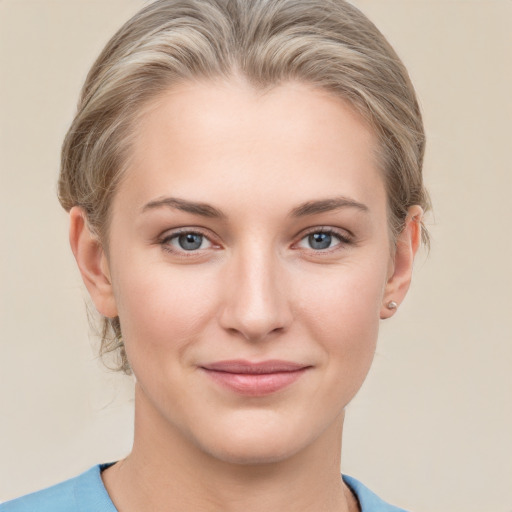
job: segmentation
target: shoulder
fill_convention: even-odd
[[[53,486],[4,503],[0,505],[0,512],[84,512],[93,510],[97,512],[117,512],[103,484],[101,477],[101,470],[109,465],[108,464],[94,466],[80,475]]]
[[[385,502],[360,482],[354,478],[343,474],[343,479],[358,499],[361,507],[361,512],[406,512],[405,510],[391,505]]]

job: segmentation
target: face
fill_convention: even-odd
[[[119,315],[128,358],[137,380],[137,407],[146,411],[163,428],[217,459],[240,462],[280,460],[304,449],[341,423],[344,409],[359,389],[369,369],[374,354],[379,322],[390,292],[396,268],[389,235],[384,184],[375,159],[376,140],[361,118],[346,104],[326,92],[304,84],[288,83],[263,94],[242,83],[198,83],[174,88],[154,102],[138,127],[130,167],[113,200],[108,257],[101,261],[112,290],[103,294],[88,287],[99,311],[110,316]]]

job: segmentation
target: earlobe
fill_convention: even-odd
[[[118,316],[108,262],[105,252],[97,235],[90,230],[87,221],[86,214],[81,207],[73,207],[70,211],[69,241],[83,280],[85,285],[98,312],[106,317],[112,318]]]
[[[383,297],[380,318],[385,319],[391,317],[396,311],[405,298],[411,281],[414,258],[419,248],[421,240],[421,222],[423,214],[422,208],[418,205],[410,206],[404,227],[396,242],[396,247],[394,257],[391,268],[391,274],[387,281]]]

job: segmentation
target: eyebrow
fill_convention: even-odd
[[[191,201],[179,198],[169,197],[165,197],[160,199],[157,199],[148,203],[142,208],[142,212],[163,207],[167,207],[180,210],[189,213],[205,217],[214,218],[226,218],[225,214],[218,209],[206,203]]]
[[[349,198],[341,196],[338,197],[325,199],[322,200],[310,201],[298,206],[291,211],[291,217],[300,217],[328,212],[344,208],[354,208],[364,212],[369,212],[369,208],[364,204]]]
[[[163,207],[167,207],[179,210],[196,215],[211,218],[225,219],[226,215],[220,210],[206,203],[191,201],[179,198],[171,197],[165,197],[151,201],[142,207],[142,212],[157,209]],[[370,209],[364,204],[349,198],[341,196],[321,200],[309,201],[296,207],[290,212],[290,216],[295,217],[301,217],[323,213],[345,208],[354,208],[367,213]]]

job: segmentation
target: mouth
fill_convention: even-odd
[[[236,393],[248,396],[264,396],[284,389],[299,379],[311,366],[280,360],[269,360],[255,363],[243,360],[231,360],[229,361],[221,361],[205,365],[200,367],[215,383]]]

